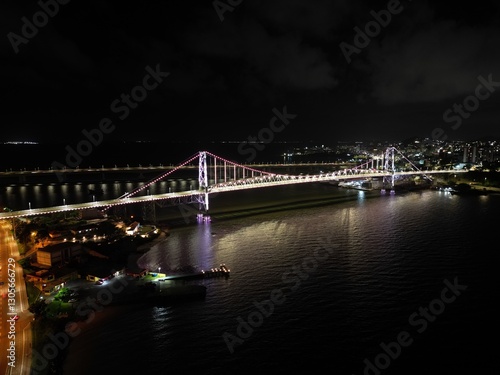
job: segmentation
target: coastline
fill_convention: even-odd
[[[147,242],[138,246],[137,247],[135,251],[136,252],[140,253],[144,253],[148,251],[153,247],[167,240],[167,239],[169,235],[169,227],[160,227],[160,233],[158,236]]]

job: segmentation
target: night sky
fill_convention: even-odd
[[[105,140],[243,140],[256,135],[264,128],[272,128],[275,141],[316,140],[327,143],[343,140],[396,140],[414,136],[459,139],[499,137],[500,89],[500,7],[499,1],[475,1],[464,6],[456,2],[396,1],[256,0],[184,1],[146,1],[142,2],[54,0],[30,1],[2,0],[0,7],[1,34],[0,55],[2,90],[0,119],[2,126],[0,141],[22,140],[71,142],[82,138],[82,131],[105,127]],[[272,121],[278,111],[282,116],[286,105],[285,125],[281,120]],[[46,4],[48,16],[43,15],[41,4]]]

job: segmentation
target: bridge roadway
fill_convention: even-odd
[[[335,181],[387,177],[391,177],[392,173],[386,172],[367,173],[361,170],[356,174],[344,174],[340,175],[332,173],[315,175],[281,175],[277,174],[250,178],[219,183],[208,188],[207,193],[212,194],[230,191],[286,185],[302,183],[329,181]],[[201,195],[206,192],[203,190],[190,190],[186,191],[151,195],[133,196],[108,200],[88,202],[76,204],[64,205],[40,208],[31,208],[27,210],[4,212],[0,212],[0,219],[7,219],[41,215],[61,212],[97,208],[112,207],[118,205],[149,202],[158,200],[173,199],[183,199]],[[435,171],[415,172],[416,171],[404,172],[398,172],[393,175],[397,176],[421,174],[463,173],[467,170],[446,171],[440,170]]]
[[[99,168],[79,168],[32,170],[12,170],[0,171],[0,181],[10,185],[23,184],[39,184],[58,183],[81,180],[87,182],[98,183],[108,181],[139,181],[153,179],[159,176],[176,170],[180,166],[170,165],[161,165],[157,166],[139,166]],[[355,167],[355,163],[328,163],[301,163],[291,164],[270,163],[242,164],[243,168],[259,169],[264,172],[287,173],[291,174],[306,173],[319,173],[320,170],[336,170]],[[176,172],[176,178],[191,178],[199,169],[198,165],[186,164]],[[207,162],[207,169],[210,174],[214,171],[214,165]],[[227,164],[227,173],[233,173],[233,164]],[[224,164],[217,164],[218,171],[224,173]]]

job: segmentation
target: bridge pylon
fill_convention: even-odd
[[[200,151],[199,154],[199,187],[200,193],[197,200],[199,205],[199,210],[200,214],[206,214],[209,209],[209,197],[208,190],[209,184],[207,170],[207,155],[206,151]]]
[[[383,180],[384,185],[390,185],[390,189],[394,189],[395,179],[395,172],[396,174],[395,167],[394,152],[395,148],[393,147],[388,147],[385,152],[384,163],[384,171],[391,173],[391,177],[384,177]]]

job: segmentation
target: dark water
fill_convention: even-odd
[[[362,194],[354,201],[319,207],[285,211],[197,225],[173,230],[167,240],[141,257],[137,262],[144,267],[166,269],[188,264],[208,268],[223,262],[231,269],[231,278],[200,281],[208,287],[206,300],[159,308],[155,307],[127,310],[105,324],[76,338],[67,357],[65,374],[113,373],[234,374],[264,373],[268,374],[317,373],[342,374],[498,374],[498,319],[494,307],[498,294],[498,218],[500,196],[476,197],[458,197],[430,191],[416,193],[365,199]],[[233,338],[238,344],[228,346],[223,336]],[[383,343],[391,349],[393,358],[384,354]],[[377,364],[380,369],[366,368],[368,362]],[[272,308],[265,301],[272,297],[275,302]],[[447,282],[457,285],[454,294]],[[398,338],[405,346],[393,344]],[[241,322],[252,322],[253,328]]]
[[[0,145],[0,205],[15,210],[72,204],[100,200],[114,199],[159,176],[165,170],[115,173],[111,172],[101,173],[71,173],[64,176],[65,181],[59,181],[55,173],[50,175],[38,175],[36,170],[49,169],[53,160],[66,165],[67,144],[38,144],[34,145]],[[95,148],[91,154],[82,159],[78,169],[84,171],[88,167],[96,168],[130,167],[166,166],[170,165],[175,166],[186,160],[201,150],[206,150],[229,160],[246,164],[245,155],[238,154],[238,143],[186,142],[154,142],[148,143],[118,142],[101,145]],[[196,189],[198,185],[198,169],[179,169],[172,176],[154,184],[139,194],[158,194]],[[279,163],[283,161],[282,153],[293,148],[296,144],[268,144],[257,155],[251,163]],[[277,173],[319,173],[319,171],[310,169],[289,171],[291,170],[259,167],[264,170],[270,170]],[[27,175],[10,174],[10,171],[22,171],[36,171]],[[243,199],[255,199],[256,193],[249,194],[242,193]],[[327,161],[329,156],[324,154],[325,160],[312,158],[312,161]],[[292,191],[300,193],[301,189],[291,188],[284,192]]]
[[[132,182],[122,181],[118,182],[110,181],[111,182],[91,183],[66,183],[36,184],[20,184],[5,186],[0,191],[0,203],[14,210],[20,210],[29,208],[30,203],[32,208],[43,207],[57,206],[65,204],[72,204],[117,198],[126,192],[145,184],[141,182]],[[150,187],[142,194],[157,194],[195,189],[198,185],[197,179],[193,178],[191,179],[178,179],[158,182]]]

